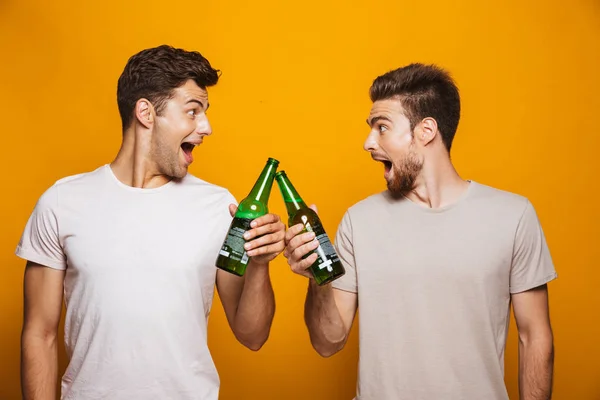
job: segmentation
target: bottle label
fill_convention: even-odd
[[[339,260],[338,256],[328,236],[320,223],[316,223],[312,226],[308,221],[305,225],[307,231],[315,232],[316,238],[319,242],[319,246],[312,252],[308,254],[303,258],[310,256],[315,251],[319,256],[315,264],[320,270],[325,269],[330,272],[333,271],[332,264],[338,262]]]
[[[231,260],[238,261],[242,264],[247,264],[249,258],[244,248],[245,240],[243,236],[246,231],[250,229],[250,224],[253,219],[239,218],[235,218],[232,223],[226,238],[219,253],[224,256],[230,258]]]

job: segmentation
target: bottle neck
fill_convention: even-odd
[[[302,199],[285,174],[286,173],[279,173],[276,177],[277,182],[283,198],[289,216],[293,215],[299,210],[307,207]]]
[[[252,189],[247,197],[247,198],[263,203],[267,205],[270,194],[278,163],[273,161],[268,161]]]

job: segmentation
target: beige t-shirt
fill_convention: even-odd
[[[360,355],[357,400],[469,400],[473,399],[498,400],[508,399],[504,381],[504,352],[509,320],[510,295],[544,284],[557,277],[535,209],[526,198],[472,182],[465,193],[454,205],[437,209],[429,209],[418,205],[405,198],[394,201],[387,192],[374,195],[356,204],[347,211],[338,229],[335,245],[346,269],[346,274],[332,284],[335,288],[358,293]]]

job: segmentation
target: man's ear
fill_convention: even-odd
[[[141,98],[136,102],[135,107],[135,116],[138,122],[148,129],[152,127],[154,122],[154,109],[151,103],[146,98]]]
[[[416,138],[423,146],[429,145],[435,138],[439,133],[437,124],[436,120],[430,117],[427,117],[420,122],[417,129],[415,130]]]

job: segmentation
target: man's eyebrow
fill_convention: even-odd
[[[390,118],[386,116],[376,116],[371,119],[367,119],[366,122],[370,127],[378,121],[381,120],[392,122]]]
[[[193,103],[197,103],[199,105],[206,111],[210,106],[211,105],[207,102],[206,106],[200,101],[196,99],[189,99],[185,104]]]

